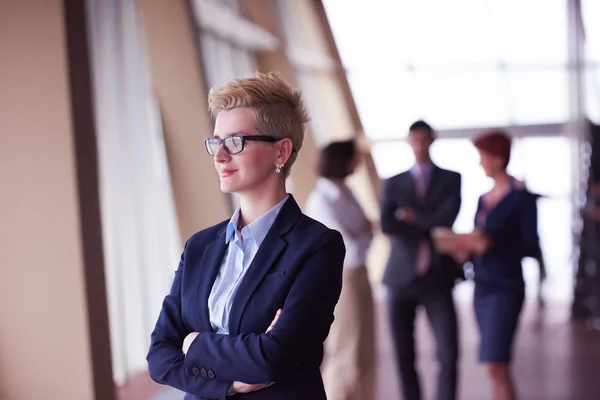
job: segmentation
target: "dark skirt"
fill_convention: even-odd
[[[480,349],[479,358],[481,363],[510,363],[513,341],[524,300],[524,288],[490,288],[475,284],[474,305],[476,318],[480,334]]]

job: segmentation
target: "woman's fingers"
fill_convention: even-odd
[[[276,324],[282,313],[282,309],[279,309],[276,314],[273,320],[267,329],[266,332],[268,332],[274,328]]]

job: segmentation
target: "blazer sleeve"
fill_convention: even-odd
[[[419,235],[420,233],[415,225],[397,219],[395,215],[398,205],[395,199],[396,183],[393,178],[385,181],[381,202],[381,211],[380,222],[382,233],[393,235],[414,237]]]
[[[200,397],[213,398],[224,400],[227,392],[231,386],[232,381],[214,380],[206,379],[200,376],[195,376],[185,368],[185,356],[182,351],[183,340],[189,332],[184,326],[181,311],[181,285],[185,252],[184,250],[169,293],[164,300],[161,311],[154,330],[151,335],[151,344],[147,359],[150,377],[156,382],[173,387]]]
[[[486,229],[486,234],[490,236],[491,240],[491,248],[487,251],[508,251],[515,252],[523,257],[531,256],[535,254],[539,246],[539,240],[537,230],[537,205],[535,197],[526,192],[523,192],[514,207],[510,212],[512,216],[505,218],[502,224]]]
[[[338,231],[328,230],[317,239],[312,250],[307,254],[283,305],[283,312],[274,329],[265,334],[241,334],[236,336],[222,335],[214,333],[202,333],[197,336],[189,348],[185,361],[187,370],[198,365],[209,367],[214,371],[216,379],[228,381],[240,381],[250,384],[276,382],[297,365],[308,350],[322,345],[328,335],[333,318],[333,312],[340,295],[342,284],[342,273],[345,249],[342,237]]]
[[[414,224],[423,232],[429,232],[436,227],[452,227],[460,210],[461,204],[461,175],[454,172],[451,176],[452,182],[448,191],[447,196],[444,202],[440,204],[434,212],[422,213],[416,213]]]

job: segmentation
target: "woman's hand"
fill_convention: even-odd
[[[273,382],[269,384],[247,384],[242,382],[234,381],[231,387],[231,392],[235,394],[236,393],[248,393],[256,391],[272,386],[275,383]]]
[[[468,243],[468,247],[470,248],[473,253],[480,255],[484,253],[489,249],[491,242],[489,236],[482,233],[476,231],[472,234],[465,237]]]
[[[460,240],[455,244],[450,253],[457,263],[464,263],[469,260],[472,254],[480,255],[484,253],[489,249],[491,242],[488,235],[475,231],[471,234],[461,236]]]
[[[282,309],[279,309],[276,313],[276,314],[273,320],[267,329],[266,332],[267,333],[272,330],[275,326],[282,313]]]
[[[194,340],[199,334],[198,332],[192,332],[188,334],[184,340],[182,346],[182,352],[187,355],[189,348]]]
[[[450,252],[450,253],[452,257],[457,263],[462,264],[466,263],[470,257],[471,253],[471,251],[465,246],[461,243],[459,242],[454,246]]]
[[[248,393],[263,389],[271,386],[275,383],[273,381],[269,384],[248,384],[236,381],[232,383],[231,392],[236,393]],[[265,332],[267,333],[272,330],[275,326],[282,313],[282,309],[279,309],[271,323]]]

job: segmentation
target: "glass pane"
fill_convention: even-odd
[[[506,99],[503,76],[497,71],[487,72],[449,72],[421,73],[417,74],[419,83],[419,98],[423,106],[423,116],[434,125],[436,129],[445,129],[469,127],[505,125],[509,123],[508,105]]]
[[[586,59],[589,61],[600,62],[600,24],[597,22],[600,15],[600,2],[597,0],[582,0],[581,4],[582,10],[582,16],[584,25],[586,48],[585,47],[586,55]]]
[[[509,81],[511,114],[514,123],[521,124],[533,124],[562,122],[568,119],[568,87],[567,72],[562,69],[550,69],[548,70],[521,70],[508,72]]]
[[[488,0],[489,10],[493,18],[501,58],[507,63],[567,64],[567,17],[566,0]]]
[[[369,66],[379,65],[392,66],[406,66],[406,52],[404,46],[405,41],[396,32],[398,24],[394,17],[393,9],[395,8],[396,0],[323,0],[327,15],[342,61],[346,68],[355,70]]]
[[[208,86],[211,87],[217,84],[218,80],[218,71],[219,69],[217,53],[217,39],[212,35],[204,32],[200,32],[200,40],[202,61],[205,71]]]
[[[366,134],[370,139],[401,138],[407,135],[408,127],[417,119],[419,114],[415,100],[413,81],[410,74],[404,71],[400,71],[396,73],[380,74],[348,73],[348,79],[361,119]]]
[[[586,69],[584,85],[587,117],[596,124],[600,124],[600,68],[594,67],[595,68],[590,67]]]
[[[536,137],[534,138],[525,138],[515,141],[509,172],[514,176],[524,181],[528,188],[533,192],[543,195],[538,201],[538,231],[549,276],[555,279],[553,283],[551,278],[549,284],[562,291],[567,286],[571,277],[569,265],[572,250],[571,209],[572,176],[571,145],[569,138],[563,137]],[[526,280],[534,280],[537,276],[535,263],[524,263],[524,271]]]
[[[572,179],[571,172],[571,143],[568,137],[536,137],[519,139],[514,142],[511,164],[509,170],[511,174],[524,181],[529,189],[533,192],[556,198],[568,198],[572,190],[571,183]]]
[[[477,151],[470,140],[466,139],[437,139],[431,149],[431,156],[433,161],[440,167],[461,173],[462,177],[462,202],[461,209],[453,227],[458,232],[468,232],[472,231],[474,224],[474,216],[476,212],[479,196],[487,191],[491,188],[492,183],[483,173],[479,165],[479,156]]]
[[[499,61],[490,26],[490,16],[485,3],[480,0],[455,0],[451,1],[441,0],[404,0],[397,3],[394,18],[401,34],[400,40],[408,44],[412,62],[415,66],[459,64],[465,65],[480,64],[494,64]]]
[[[414,164],[414,156],[409,144],[405,141],[395,141],[393,142],[382,142],[374,143],[371,148],[371,152],[379,177],[383,179],[386,179],[406,170]]]

